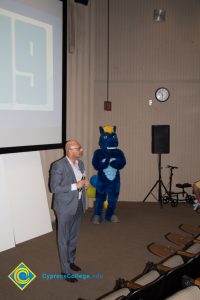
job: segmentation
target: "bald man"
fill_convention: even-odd
[[[54,162],[51,167],[50,172],[50,189],[53,194],[53,206],[57,219],[58,232],[57,235],[61,269],[61,273],[66,281],[74,283],[78,280],[73,275],[70,271],[81,271],[81,268],[75,264],[76,246],[82,217],[86,207],[85,189],[89,186],[89,180],[85,178],[85,168],[82,160],[80,160],[83,154],[83,149],[77,140],[69,140],[65,146],[66,156]]]

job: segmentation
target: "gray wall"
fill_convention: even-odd
[[[110,0],[110,44],[109,59],[110,79],[109,90],[113,108],[111,112],[104,112],[102,103],[106,100],[107,60],[107,0],[95,0],[95,75],[94,122],[94,150],[97,145],[99,136],[98,125],[116,124],[119,136],[120,148],[125,152],[127,159],[127,165],[121,173],[122,179],[121,201],[141,201],[158,178],[157,154],[151,154],[151,125],[170,124],[170,154],[162,154],[162,167],[163,181],[168,184],[168,163],[179,167],[174,173],[174,183],[192,182],[200,178],[199,169],[199,153],[200,145],[198,137],[199,130],[200,98],[200,0]],[[160,85],[168,88],[170,92],[170,99],[165,103],[160,103],[155,100],[155,91]],[[153,12],[155,8],[166,8],[166,22],[153,22]],[[149,98],[153,100],[152,106],[147,105]],[[148,200],[154,200],[151,196]]]

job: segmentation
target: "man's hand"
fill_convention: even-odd
[[[82,179],[76,183],[77,187],[78,190],[83,188],[84,186],[84,184],[85,180],[82,180]]]
[[[88,188],[89,186],[89,180],[87,179],[82,179],[76,183],[77,187],[78,190],[83,188],[84,187]]]
[[[89,180],[88,180],[86,177],[85,182],[84,184],[86,188],[88,188],[90,184]]]

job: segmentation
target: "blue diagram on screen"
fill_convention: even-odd
[[[33,110],[53,110],[53,49],[52,26],[43,22],[27,17],[20,15],[4,9],[0,9],[0,94],[0,109]]]

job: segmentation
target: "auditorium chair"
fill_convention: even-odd
[[[184,235],[177,233],[170,232],[166,234],[165,237],[167,240],[177,245],[178,246],[183,247],[193,240],[193,236],[189,235]]]
[[[164,259],[169,257],[173,255],[174,254],[178,254],[183,256],[192,257],[196,254],[200,252],[200,243],[199,234],[197,237],[193,239],[185,245],[177,245],[176,248],[169,245],[160,244],[158,243],[154,243],[154,242],[147,246],[147,248],[151,253]]]
[[[178,291],[172,295],[166,298],[166,300],[199,300],[200,298],[200,290],[198,286],[194,285],[187,287],[182,289]]]
[[[200,289],[199,291],[200,283],[200,277],[198,277],[195,279],[192,278],[186,275],[183,275],[182,280],[182,289],[178,290],[178,291],[166,298],[166,300],[195,300],[200,299]]]
[[[199,235],[200,235],[200,227],[198,226],[196,226],[188,224],[182,224],[179,226],[179,230],[180,229],[185,232],[190,234],[195,237]]]
[[[104,296],[100,298],[97,299],[99,300],[118,300],[125,299],[126,297],[130,292],[130,290],[129,289],[124,287],[124,288],[119,289],[115,291],[113,291]]]
[[[166,265],[164,269],[162,267],[158,268],[160,272],[164,271],[164,273],[160,275],[157,279],[148,284],[147,284],[139,289],[131,291],[123,300],[151,300],[149,299],[158,300],[162,300],[172,296],[179,291],[183,289],[183,284],[182,279],[184,274],[185,275],[191,278],[198,278],[200,275],[200,254],[196,254],[191,258],[189,258],[185,261],[180,258],[182,257],[174,256],[164,261],[160,262],[160,266]],[[190,300],[193,298],[189,298],[186,300]],[[178,298],[181,300],[183,298]],[[200,279],[197,280],[200,282]]]

